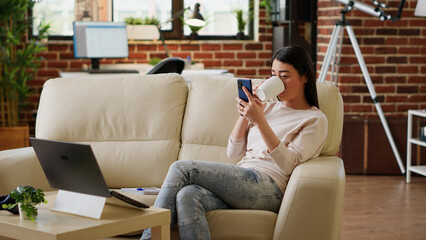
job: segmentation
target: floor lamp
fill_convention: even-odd
[[[365,81],[371,97],[379,116],[387,137],[396,159],[401,172],[405,174],[405,168],[403,164],[399,153],[391,133],[385,116],[379,102],[367,68],[351,25],[346,20],[345,15],[352,10],[356,9],[377,17],[382,21],[390,20],[391,21],[397,21],[400,19],[405,0],[401,0],[398,11],[397,16],[392,16],[385,13],[381,8],[387,8],[388,6],[378,1],[373,0],[374,7],[364,3],[352,0],[334,0],[345,5],[345,6],[341,11],[341,20],[337,21],[332,33],[330,40],[319,75],[318,82],[324,82],[332,60],[334,63],[331,70],[331,77],[329,81],[337,85],[337,79],[339,68],[343,37],[344,29],[346,29],[352,46],[355,53]]]

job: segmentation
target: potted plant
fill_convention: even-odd
[[[44,197],[45,195],[41,189],[36,189],[31,186],[19,186],[14,190],[10,192],[10,198],[15,201],[15,203],[3,204],[1,208],[8,209],[13,209],[17,205],[18,205],[20,217],[26,219],[30,219],[35,222],[35,218],[38,214],[38,210],[35,206],[41,203],[47,203],[47,201]]]
[[[21,127],[20,116],[20,111],[24,105],[28,94],[30,90],[26,82],[31,79],[36,71],[38,66],[36,61],[40,59],[36,54],[47,49],[39,42],[46,38],[49,27],[43,21],[39,27],[39,36],[25,41],[28,24],[27,11],[36,3],[28,0],[5,0],[0,2],[0,150],[5,149],[28,146],[28,140],[29,130],[28,126]],[[22,135],[15,136],[15,131]],[[16,140],[16,143],[11,141]]]
[[[269,23],[271,21],[270,16],[271,18],[271,13],[272,9],[271,4],[271,0],[261,0],[260,2],[260,6],[265,8],[265,12],[266,22]]]
[[[140,18],[126,17],[125,21],[127,25],[127,35],[129,40],[150,40],[159,39],[160,35],[159,30],[160,21],[155,17],[145,17],[144,19]]]
[[[245,25],[246,27],[247,20],[244,19],[244,13],[243,9],[234,9],[232,11],[237,20],[238,25],[238,29],[237,38],[239,40],[243,39],[244,35]]]

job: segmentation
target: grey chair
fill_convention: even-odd
[[[183,59],[175,57],[172,57],[164,59],[157,64],[148,72],[145,74],[151,74],[170,73],[176,73],[181,74],[185,66],[185,62]]]

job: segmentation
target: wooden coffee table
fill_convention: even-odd
[[[16,239],[41,239],[45,240],[54,239],[76,239],[80,240],[87,239],[95,239],[104,238],[141,230],[147,228],[152,228],[152,239],[170,240],[170,211],[167,209],[152,207],[148,209],[142,210],[116,206],[108,204],[105,205],[100,221],[84,217],[57,212],[49,210],[53,207],[56,195],[51,195],[46,197],[49,203],[38,206],[39,212],[35,222],[28,220],[21,220],[18,215],[13,215],[5,211],[0,211],[0,236]]]

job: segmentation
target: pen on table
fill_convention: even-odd
[[[151,187],[153,188],[136,188],[137,191],[151,190],[157,190],[157,188],[155,187]]]

